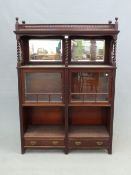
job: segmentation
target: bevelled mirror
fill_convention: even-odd
[[[72,39],[71,42],[71,61],[74,62],[80,61],[85,62],[85,61],[92,62],[104,62],[105,56],[105,40],[88,39]]]
[[[29,41],[29,61],[49,61],[47,62],[54,61],[62,61],[62,40],[60,39],[32,39],[30,40]]]

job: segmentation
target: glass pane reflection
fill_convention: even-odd
[[[88,102],[105,101],[109,101],[109,75],[108,73],[100,72],[101,73],[95,72],[97,73],[92,72],[86,73],[88,72],[73,72],[71,77],[72,77],[71,95],[71,101],[74,102]]]
[[[25,82],[25,101],[38,102],[50,102],[48,103],[55,102],[62,102],[63,98],[62,87],[62,74],[58,72],[46,73],[48,72],[42,72],[40,73],[26,73]]]

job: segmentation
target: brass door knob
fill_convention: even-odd
[[[80,141],[75,141],[75,145],[79,146],[80,145],[83,143]]]
[[[52,141],[53,146],[54,145],[56,145],[60,142],[58,141]]]
[[[99,146],[103,145],[103,142],[102,141],[98,141],[95,143]]]
[[[30,141],[30,144],[33,146],[37,144],[37,141]]]

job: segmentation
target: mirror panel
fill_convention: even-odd
[[[104,62],[105,52],[105,40],[99,40],[91,39],[93,40],[85,39],[72,39],[71,42],[71,61],[81,61],[98,62]]]
[[[60,39],[33,39],[29,40],[29,61],[62,61],[62,40]]]

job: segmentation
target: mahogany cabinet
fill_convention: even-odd
[[[39,148],[56,148],[63,149],[67,153],[73,149],[106,149],[110,155],[112,151],[113,121],[115,86],[116,62],[116,48],[118,29],[118,18],[115,18],[115,22],[114,24],[110,21],[106,24],[26,24],[23,20],[20,24],[17,17],[16,20],[16,27],[15,31],[17,42],[17,62],[18,78],[19,100],[20,121],[21,137],[21,149],[23,154],[26,149]]]

